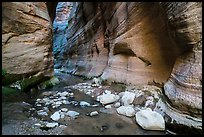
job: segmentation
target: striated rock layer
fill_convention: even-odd
[[[174,35],[176,41],[178,46],[184,47],[187,51],[177,58],[175,63],[171,74],[169,80],[165,83],[164,87],[165,93],[170,100],[171,104],[178,109],[183,111],[187,111],[192,113],[198,115],[202,114],[202,60],[202,4],[201,2],[195,3],[197,2],[189,2],[187,3],[162,3],[163,6],[167,14],[169,20],[169,24],[172,29],[171,30]]]
[[[68,68],[68,72],[79,75],[88,76],[86,77],[100,76],[105,80],[125,83],[130,84],[146,84],[154,82],[163,83],[167,80],[173,67],[174,62],[180,51],[169,35],[166,19],[158,3],[123,2],[103,3],[90,3],[75,3],[75,8],[73,8],[74,12],[70,15],[69,26],[67,32],[67,39],[68,41],[66,49],[64,53],[64,58],[67,58],[67,62],[64,63],[64,67]]]
[[[2,68],[6,70],[7,74],[11,77],[7,84],[20,79],[29,77],[34,75],[41,78],[38,81],[42,80],[44,78],[48,78],[53,76],[53,68],[52,45],[52,28],[50,18],[48,13],[46,4],[43,2],[3,2],[2,5]]]

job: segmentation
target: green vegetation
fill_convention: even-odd
[[[5,95],[16,95],[20,93],[18,90],[13,88],[7,87],[2,86],[2,94]]]
[[[5,77],[7,73],[5,69],[2,69],[2,77]]]
[[[51,87],[55,85],[59,84],[59,79],[55,77],[52,77],[52,78],[48,80],[41,83],[40,86],[42,89],[50,88]]]
[[[110,86],[111,89],[118,92],[124,92],[126,88],[126,85],[124,83],[116,82],[112,82]]]

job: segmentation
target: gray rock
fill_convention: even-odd
[[[133,102],[134,105],[140,105],[144,106],[146,101],[146,99],[144,95],[141,95],[137,97],[136,96]]]

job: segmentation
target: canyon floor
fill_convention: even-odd
[[[165,135],[170,133],[166,131],[150,131],[142,129],[136,122],[134,117],[128,117],[121,115],[119,115],[114,107],[108,108],[104,108],[104,106],[98,102],[97,102],[95,97],[86,94],[78,90],[77,89],[76,84],[78,84],[82,86],[86,84],[79,84],[80,83],[90,83],[90,80],[85,80],[82,78],[61,73],[56,75],[60,79],[60,84],[46,90],[38,91],[33,95],[21,94],[18,96],[7,98],[3,97],[2,108],[2,135]],[[66,90],[69,90],[70,93],[73,93],[73,96],[68,98],[71,103],[62,105],[56,108],[50,108],[48,114],[49,115],[40,116],[36,113],[46,107],[44,106],[36,106],[36,100],[40,98],[43,99],[43,93],[52,93],[62,92]],[[45,124],[51,122],[53,125],[53,121],[49,116],[61,108],[65,108],[79,113],[79,115],[75,117],[65,117],[54,123],[58,126],[46,127]],[[112,90],[123,91],[124,87],[119,84],[114,84],[116,85],[102,86],[101,85],[100,89],[95,89],[98,87],[91,87],[97,91],[99,95],[100,90]],[[92,106],[80,106],[78,102],[83,101],[90,103]],[[90,112],[98,111],[98,115],[90,116]],[[76,89],[70,88],[75,86]]]

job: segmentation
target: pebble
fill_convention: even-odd
[[[64,96],[60,97],[61,100],[65,100],[68,99]]]
[[[44,92],[43,91],[42,96],[49,96],[53,94],[54,93],[50,91],[48,92]]]
[[[104,93],[107,94],[111,94],[111,91],[107,90],[105,90]]]
[[[83,101],[81,101],[80,104],[80,106],[90,106],[90,103]]]
[[[34,126],[39,127],[42,125],[40,123],[36,123],[35,125],[34,123]]]
[[[90,116],[94,116],[100,114],[96,111],[94,111],[90,113]]]
[[[61,93],[60,96],[63,97],[67,96],[68,94],[69,93],[65,91]]]
[[[73,96],[74,94],[75,93],[70,93],[70,96]]]
[[[61,111],[63,112],[67,112],[69,110],[66,108],[62,108]]]
[[[45,110],[39,110],[41,111],[37,111],[37,114],[40,116],[48,116],[48,113],[46,112],[43,111]]]
[[[43,106],[40,104],[35,105],[38,107],[39,107]]]
[[[62,103],[65,104],[70,104],[70,102],[65,100],[63,100]]]
[[[54,122],[50,123],[48,123],[47,122],[46,127],[53,128],[59,125],[58,123]]]
[[[54,104],[59,105],[63,104],[61,103],[63,102],[58,101]]]
[[[110,109],[111,107],[111,105],[106,105],[105,107],[106,109]]]

